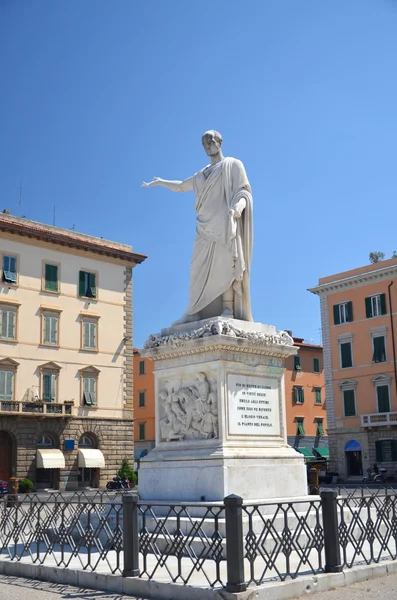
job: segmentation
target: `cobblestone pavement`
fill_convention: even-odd
[[[397,573],[391,575],[375,578],[348,586],[324,592],[321,592],[310,595],[301,596],[298,600],[355,600],[361,598],[364,600],[396,600],[397,596]]]
[[[0,576],[0,598],[4,600],[143,600],[114,593],[88,589],[79,589],[71,586],[8,576]]]

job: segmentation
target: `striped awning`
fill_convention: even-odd
[[[81,448],[78,452],[78,466],[85,468],[105,468],[105,461],[103,453],[99,449],[85,448]]]

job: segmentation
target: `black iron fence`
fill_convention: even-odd
[[[362,563],[369,564],[397,558],[397,496],[395,490],[385,488],[375,491],[322,489],[319,497],[311,497],[291,502],[266,502],[244,503],[240,497],[233,495],[218,503],[147,503],[131,493],[76,493],[65,497],[61,494],[20,496],[4,498],[0,506],[0,559],[51,565],[210,588],[223,587],[232,592],[244,591],[249,585],[257,585],[269,580],[284,580],[306,574],[340,571]]]

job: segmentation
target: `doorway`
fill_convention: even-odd
[[[346,471],[348,477],[359,476],[363,476],[362,461],[362,455],[360,443],[355,440],[351,440],[345,444]]]
[[[7,481],[7,483],[12,475],[12,464],[13,444],[11,436],[5,431],[0,431],[0,480]]]

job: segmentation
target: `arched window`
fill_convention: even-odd
[[[37,447],[42,448],[54,448],[55,444],[53,439],[50,435],[46,434],[43,434],[39,439],[37,443]]]
[[[94,441],[93,440],[91,436],[87,434],[83,434],[80,439],[79,442],[79,448],[91,448],[95,447]]]

